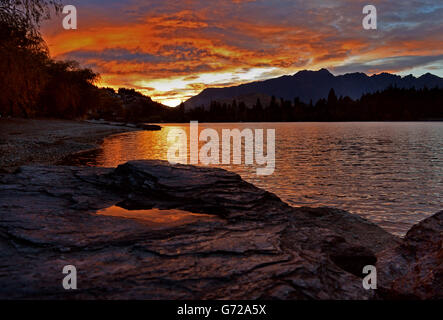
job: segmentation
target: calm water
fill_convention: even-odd
[[[276,194],[285,201],[295,206],[330,206],[344,209],[372,220],[391,232],[402,236],[412,225],[443,208],[443,123],[435,122],[402,123],[315,123],[199,124],[199,129],[212,128],[220,132],[224,128],[272,128],[276,129],[276,170],[272,176],[256,176],[255,166],[235,165],[220,167],[237,172],[246,180]],[[162,124],[164,130],[157,132],[132,132],[111,137],[105,140],[102,149],[85,155],[75,160],[77,164],[112,167],[132,159],[161,159],[166,160],[168,147],[167,136],[171,128],[183,128],[189,133],[189,124]]]

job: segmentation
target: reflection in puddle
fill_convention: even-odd
[[[113,206],[98,211],[95,213],[102,215],[126,218],[131,219],[135,219],[150,227],[159,229],[179,226],[182,225],[199,222],[211,222],[222,221],[217,217],[212,215],[192,213],[188,211],[173,209],[161,210],[163,209],[133,210],[128,210],[117,206]]]

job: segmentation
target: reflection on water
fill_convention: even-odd
[[[217,221],[218,219],[214,216],[203,214],[197,214],[186,211],[173,209],[162,210],[160,209],[138,210],[127,210],[118,206],[114,206],[97,211],[97,214],[102,215],[127,218],[136,220],[151,227],[153,229],[160,229],[174,227],[191,223],[205,221]]]
[[[285,201],[296,206],[329,206],[341,208],[368,218],[394,233],[402,235],[416,222],[443,208],[443,123],[433,122],[422,122],[404,123],[311,123],[199,124],[199,130],[210,128],[216,129],[220,135],[223,128],[253,128],[276,128],[276,170],[272,176],[256,176],[255,166],[237,165],[219,165],[223,168],[237,172],[246,180],[276,194]],[[168,132],[173,128],[181,128],[189,132],[189,124],[162,124],[164,130],[155,132],[131,132],[108,138],[104,141],[102,150],[87,154],[72,161],[82,164],[97,166],[114,167],[129,160],[140,159],[166,159],[169,145],[167,138]]]

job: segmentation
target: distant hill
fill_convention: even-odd
[[[343,75],[335,76],[326,69],[322,69],[318,71],[310,71],[306,70],[298,72],[291,76],[284,76],[267,80],[254,82],[231,87],[219,88],[209,88],[204,90],[199,94],[189,99],[185,103],[186,110],[202,106],[206,108],[210,105],[211,101],[227,101],[232,102],[235,98],[239,103],[246,96],[248,101],[243,101],[249,107],[256,102],[256,98],[269,97],[274,96],[278,99],[282,98],[290,100],[299,97],[302,102],[309,103],[311,99],[315,104],[319,99],[327,98],[331,88],[333,88],[338,96],[348,96],[353,99],[358,99],[364,94],[383,90],[392,85],[401,88],[410,88],[414,87],[418,89],[426,87],[431,88],[438,87],[443,88],[443,78],[428,73],[417,78],[411,75],[403,77],[387,73],[383,73],[371,76],[361,73],[351,73]]]

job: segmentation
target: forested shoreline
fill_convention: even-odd
[[[51,18],[51,13],[57,14],[61,11],[62,3],[58,0],[31,0],[27,1],[13,0],[1,0],[0,7],[0,86],[1,90],[0,99],[0,116],[5,117],[70,119],[101,118],[127,120],[144,120],[149,114],[157,114],[162,115],[170,109],[132,90],[124,89],[119,90],[118,94],[111,89],[97,87],[96,83],[100,76],[93,70],[81,67],[77,61],[59,61],[51,58],[48,48],[40,32],[40,26],[43,21]]]
[[[321,99],[315,103],[303,103],[297,97],[292,101],[272,97],[271,102],[264,107],[259,98],[253,107],[248,107],[242,102],[233,101],[232,104],[223,104],[213,101],[209,108],[196,108],[185,114],[187,118],[207,122],[282,122],[305,121],[404,121],[443,120],[443,89],[438,88],[430,89],[403,89],[390,87],[383,91],[367,94],[356,100],[346,97],[337,97],[332,88],[327,99]]]

